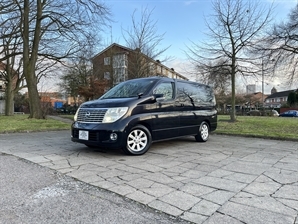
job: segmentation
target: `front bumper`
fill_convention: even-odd
[[[125,130],[116,130],[110,127],[110,128],[106,125],[96,125],[88,124],[90,125],[83,124],[79,124],[76,122],[72,124],[71,131],[71,140],[74,142],[78,142],[87,145],[102,147],[109,148],[119,148],[123,146],[124,142]],[[81,131],[87,131],[88,133],[88,138],[87,140],[81,139],[79,133]],[[112,140],[109,136],[113,133],[117,135],[117,139],[116,140]]]

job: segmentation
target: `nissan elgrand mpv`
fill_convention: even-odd
[[[121,83],[112,88],[101,97],[96,100],[83,103],[76,112],[72,126],[71,135],[72,141],[82,143],[89,147],[122,148],[126,154],[140,155],[147,152],[152,142],[186,136],[194,136],[196,141],[201,142],[207,142],[210,132],[215,130],[217,126],[217,115],[215,98],[211,87],[207,85],[194,82],[163,77],[149,77],[129,80]]]

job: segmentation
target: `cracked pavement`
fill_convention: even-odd
[[[141,156],[126,156],[119,150],[110,150],[90,149],[81,144],[70,142],[70,131],[54,131],[50,132],[4,134],[0,134],[0,152],[18,157],[57,171],[62,174],[79,180],[91,185],[113,192],[154,209],[189,222],[196,223],[267,223],[298,224],[298,142],[251,138],[236,137],[221,135],[211,135],[207,143],[198,143],[191,137],[162,142],[154,143],[146,154]]]

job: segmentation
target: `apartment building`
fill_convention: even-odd
[[[109,85],[107,88],[109,88],[119,83],[129,79],[135,78],[155,76],[164,76],[172,78],[188,80],[186,77],[176,72],[173,68],[169,68],[161,63],[160,61],[151,59],[144,54],[138,49],[131,49],[114,43],[93,57],[92,61],[93,65],[93,74],[100,80],[107,80]]]

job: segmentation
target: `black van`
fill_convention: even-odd
[[[101,97],[96,100],[83,103],[77,111],[72,125],[71,136],[72,141],[82,143],[89,147],[122,148],[126,154],[140,155],[147,152],[152,142],[184,136],[193,135],[198,142],[205,142],[208,140],[210,131],[214,131],[217,126],[217,115],[215,98],[211,87],[206,85],[193,82],[163,77],[149,77],[129,80],[121,83],[112,88]]]

